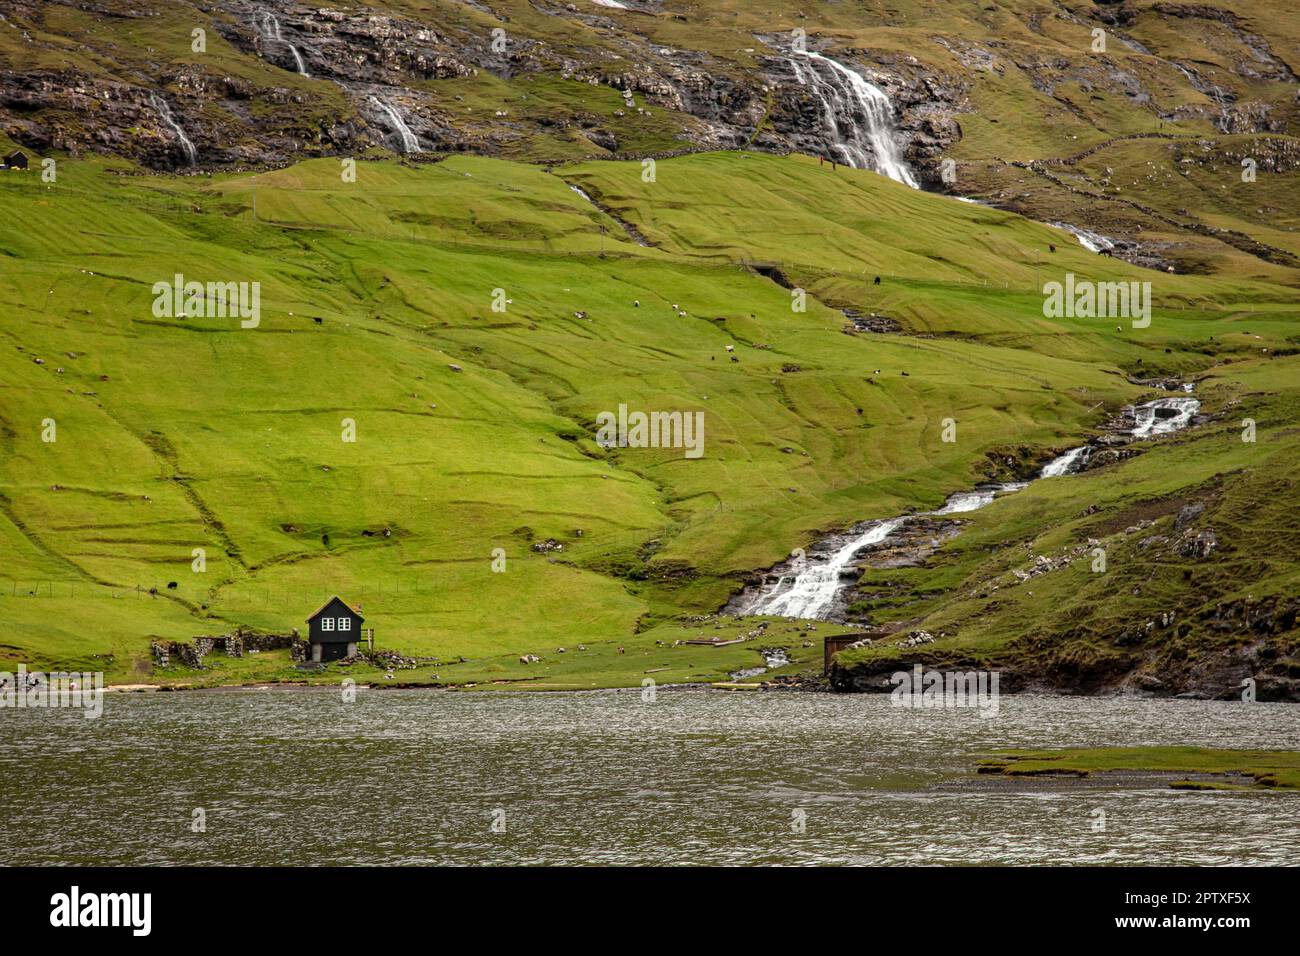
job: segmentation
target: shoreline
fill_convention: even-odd
[[[572,694],[595,693],[614,691],[640,693],[644,688],[638,685],[574,686],[540,686],[509,681],[498,684],[477,682],[461,685],[415,683],[357,683],[354,689],[360,691],[418,691],[454,693],[493,693],[517,691]],[[338,691],[342,681],[332,682],[257,681],[253,682],[195,686],[183,684],[109,684],[102,689],[106,693],[225,693],[241,691],[278,691],[299,692],[321,690]],[[846,697],[869,696],[888,696],[889,691],[835,690],[827,682],[812,686],[807,683],[783,683],[755,681],[707,681],[656,685],[655,692],[676,691],[761,692],[785,694],[826,694]],[[1228,702],[1240,699],[1234,694],[1219,696],[1165,695],[1119,691],[1085,693],[1057,689],[1045,686],[1029,686],[999,691],[999,696],[1016,697],[1069,698],[1108,700],[1121,699],[1196,702]],[[1261,704],[1300,704],[1296,699],[1254,701]]]

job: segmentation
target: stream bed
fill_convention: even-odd
[[[750,587],[729,601],[726,612],[741,615],[775,615],[794,618],[832,620],[840,619],[843,592],[857,579],[857,563],[914,518],[947,516],[981,509],[1000,496],[1022,490],[1030,482],[1005,482],[984,485],[951,495],[940,509],[866,521],[845,532],[828,536],[813,544],[805,557],[780,565],[767,574],[759,585]],[[1171,433],[1191,424],[1201,404],[1188,394],[1161,398],[1126,409],[1121,434],[1131,440],[1141,440]],[[1035,480],[1064,477],[1080,470],[1086,464],[1096,446],[1089,444],[1070,449],[1045,464]]]

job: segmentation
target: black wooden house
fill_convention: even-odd
[[[361,626],[364,620],[358,612],[336,595],[307,619],[309,630],[308,642],[311,648],[311,661],[324,662],[355,656],[361,636]]]
[[[26,154],[19,150],[6,155],[3,160],[3,166],[7,169],[22,169],[24,170],[28,168],[28,158]]]

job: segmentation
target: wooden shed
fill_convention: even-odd
[[[317,662],[325,662],[355,656],[361,636],[361,626],[364,620],[357,609],[336,596],[327,602],[307,619],[309,631],[308,639],[311,649],[311,660]]]

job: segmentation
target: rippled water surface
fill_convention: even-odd
[[[355,703],[344,703],[338,691],[243,690],[230,692],[108,695],[100,721],[73,711],[0,711],[0,863],[187,864],[891,863],[1293,863],[1300,858],[1300,794],[1177,792],[1149,779],[1096,788],[1059,781],[1011,786],[972,774],[975,755],[999,747],[1167,744],[1294,749],[1300,736],[1300,706],[1283,704],[1003,697],[998,717],[980,720],[975,711],[912,711],[891,707],[887,696],[661,690],[652,704],[635,692],[549,694],[362,691]],[[194,809],[206,810],[206,833],[191,832]],[[1105,811],[1106,832],[1094,831],[1097,808]],[[804,812],[805,833],[792,832],[799,810]],[[494,813],[505,822],[505,832],[492,832]]]

